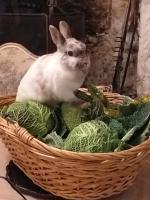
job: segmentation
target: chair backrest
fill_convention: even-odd
[[[12,95],[16,94],[17,89],[20,81],[23,76],[30,66],[37,58],[38,56],[35,55],[28,50],[23,46],[19,44],[15,43],[6,43],[0,46],[0,96],[8,95]]]

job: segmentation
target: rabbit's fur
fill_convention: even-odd
[[[59,26],[60,33],[57,28],[51,25],[49,28],[52,40],[57,47],[57,51],[51,54],[41,56],[33,63],[25,75],[22,79],[18,88],[16,99],[16,101],[35,100],[50,105],[53,103],[62,102],[73,102],[78,101],[74,94],[74,91],[81,87],[84,81],[89,69],[90,65],[90,58],[87,53],[86,46],[83,42],[77,40],[71,36],[71,32],[68,24],[64,21],[60,21]]]

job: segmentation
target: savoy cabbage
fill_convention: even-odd
[[[26,101],[24,102],[15,102],[8,106],[9,107],[4,107],[1,111],[1,116],[10,120],[18,122],[19,125],[25,128],[32,134],[38,138],[41,138],[53,129],[54,125],[54,122],[53,113],[50,108],[37,102],[33,101]]]
[[[67,138],[64,142],[64,149],[76,152],[106,152],[113,151],[118,145],[119,140],[118,139],[116,136],[117,135],[113,135],[110,128],[102,121],[91,120],[93,121],[86,122],[81,124],[72,130],[70,134],[69,134]]]

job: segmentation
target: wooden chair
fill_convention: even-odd
[[[23,46],[19,44],[15,43],[6,43],[0,46],[0,96],[11,95],[16,94],[17,88],[22,77],[33,62],[34,61],[37,59],[37,56],[32,53]]]

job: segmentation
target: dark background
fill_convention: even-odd
[[[85,40],[85,8],[79,0],[74,1],[72,0],[48,0],[50,1],[44,0],[0,0],[0,44],[8,42],[16,42],[22,44],[32,52],[38,55],[40,55],[51,52],[55,51],[55,46],[52,44],[48,28],[49,24],[54,24],[52,25],[58,26],[58,21],[62,20],[66,20],[70,25],[74,36],[81,40]]]

